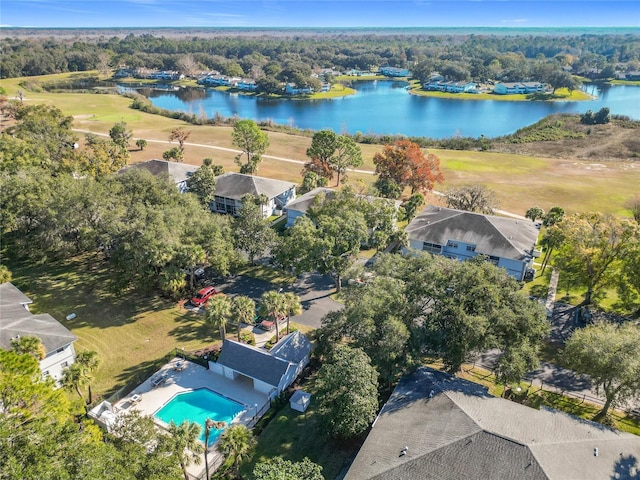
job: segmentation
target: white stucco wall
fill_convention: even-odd
[[[482,254],[489,255],[486,253],[466,250],[469,244],[461,242],[455,242],[457,248],[451,245],[443,245],[440,254],[449,258],[455,258],[462,261],[469,259]],[[497,266],[505,269],[508,273],[519,281],[524,280],[524,274],[529,264],[529,260],[518,260],[499,257]],[[409,244],[410,249],[419,251],[423,251],[423,242],[421,241],[410,239]],[[404,250],[405,254],[409,252]]]
[[[274,387],[273,386],[259,380],[255,379],[253,381],[254,385],[254,389],[258,391],[267,395],[269,395],[269,394]]]
[[[72,343],[64,347],[59,351],[49,353],[44,359],[40,361],[40,368],[44,376],[52,377],[57,383],[61,380],[64,369],[75,362],[75,351]]]

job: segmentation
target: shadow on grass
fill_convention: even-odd
[[[219,335],[211,336],[211,329],[202,322],[192,322],[194,321],[183,322],[184,318],[178,316],[175,320],[180,322],[177,326],[170,331],[169,335],[176,339],[177,341],[182,342],[200,341],[204,342],[208,339],[214,341],[219,339]]]
[[[121,293],[114,293],[111,288],[113,275],[110,270],[110,265],[98,254],[84,254],[69,259],[34,262],[23,258],[15,260],[14,252],[10,252],[7,264],[13,275],[13,283],[34,302],[31,306],[32,313],[48,313],[70,329],[85,327],[107,328],[124,325],[135,321],[138,314],[152,310],[161,310],[171,307],[174,303],[157,296],[130,289]],[[66,319],[71,314],[75,314],[74,318]]]
[[[317,402],[312,401],[306,412],[302,413],[292,410],[288,402],[279,408],[274,407],[274,411],[268,413],[270,419],[266,425],[261,425],[262,429],[258,437],[258,445],[255,454],[251,460],[243,463],[241,467],[241,473],[244,478],[249,478],[255,464],[280,455],[285,459],[294,462],[302,461],[306,457],[323,467],[323,476],[328,479],[336,477],[352,459],[361,444],[361,439],[349,444],[341,444],[327,437],[321,428],[322,420],[317,411]],[[315,376],[311,377],[298,386],[315,397]]]

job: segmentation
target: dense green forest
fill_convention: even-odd
[[[535,78],[544,81],[551,75],[571,68],[571,73],[581,73],[609,79],[617,70],[632,71],[640,69],[640,35],[587,35],[563,36],[541,35],[428,35],[424,34],[362,35],[329,34],[280,36],[262,33],[211,37],[190,36],[186,33],[167,37],[144,33],[113,36],[56,36],[5,37],[2,41],[0,67],[2,78],[7,78],[120,67],[189,71],[194,69],[209,70],[214,69],[229,75],[275,78],[281,80],[308,77],[313,69],[327,68],[368,70],[386,65],[411,68],[416,78],[424,81],[435,69],[452,80],[523,80]]]

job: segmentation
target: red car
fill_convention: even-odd
[[[209,298],[217,293],[214,287],[209,286],[201,289],[197,293],[191,300],[191,302],[194,306],[199,307],[203,305],[207,302]]]

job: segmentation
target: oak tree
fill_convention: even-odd
[[[565,365],[579,373],[588,375],[598,391],[603,393],[605,397],[605,404],[596,417],[601,418],[605,417],[612,406],[618,405],[622,402],[640,395],[640,343],[640,328],[636,325],[629,323],[622,325],[604,323],[597,325],[590,325],[582,329],[575,330],[565,345],[563,356]]]
[[[638,226],[627,220],[621,220],[611,215],[603,215],[599,213],[577,214],[564,218],[561,224],[557,224],[549,229],[550,233],[560,230],[562,240],[552,260],[554,266],[560,269],[563,280],[569,285],[586,288],[584,305],[589,305],[594,298],[602,294],[605,287],[612,284],[617,271],[616,264],[624,259],[628,253],[633,239],[638,237],[639,231]]]
[[[380,190],[389,193],[394,192],[390,185],[395,185],[401,192],[406,187],[410,187],[412,194],[432,190],[435,184],[444,182],[444,177],[440,169],[440,162],[438,157],[431,153],[424,154],[419,145],[408,140],[401,139],[396,141],[393,145],[386,144],[383,151],[375,154],[373,159],[378,177],[376,187]]]
[[[321,424],[328,434],[335,438],[342,439],[351,439],[365,432],[375,417],[378,411],[377,372],[371,364],[368,356],[362,350],[343,345],[339,345],[335,350],[330,359],[325,362],[318,372],[316,381],[317,391],[318,410],[323,419]]]
[[[494,192],[481,185],[476,184],[464,185],[457,187],[450,187],[445,193],[446,205],[451,208],[473,212],[477,212],[485,214],[493,214],[498,205]]]

